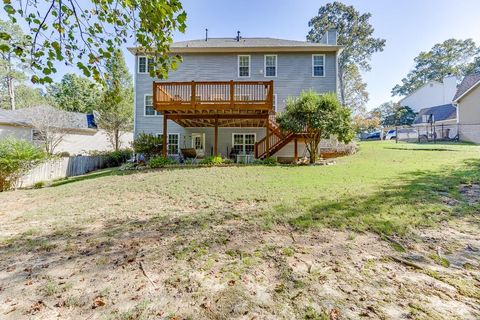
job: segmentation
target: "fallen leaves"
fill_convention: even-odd
[[[92,309],[96,309],[96,308],[105,306],[106,304],[105,299],[104,301],[103,297],[99,296],[97,297],[96,297],[92,306]]]

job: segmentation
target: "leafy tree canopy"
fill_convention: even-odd
[[[407,106],[403,107],[397,103],[391,101],[382,104],[381,106],[373,110],[372,114],[376,116],[380,119],[380,124],[385,127],[392,126],[411,125],[414,121],[416,117],[415,112],[411,108]]]
[[[48,86],[47,91],[56,106],[61,109],[68,111],[87,113],[91,113],[98,105],[99,101],[99,97],[101,94],[101,86],[84,77],[72,73],[68,73],[63,76],[61,81]]]
[[[353,6],[349,6],[337,1],[322,6],[319,10],[317,15],[310,20],[309,25],[311,29],[308,34],[307,39],[314,42],[320,42],[328,30],[336,29],[338,33],[337,43],[345,47],[338,59],[338,63],[340,86],[340,95],[342,104],[346,103],[345,94],[345,76],[350,71],[347,67],[353,64],[363,70],[370,70],[370,60],[373,53],[383,50],[386,40],[373,37],[374,29],[370,22],[371,14],[367,13],[360,14]]]
[[[351,112],[348,108],[341,105],[334,93],[319,94],[313,91],[301,92],[300,98],[288,98],[285,112],[280,113],[277,117],[277,121],[282,130],[298,133],[304,133],[305,143],[310,156],[310,162],[315,163],[318,153],[318,147],[321,139],[328,139],[332,136],[336,137],[340,142],[349,143],[352,139],[354,134],[352,129],[351,118]]]
[[[27,23],[31,29],[28,35],[29,46],[12,43],[13,33],[7,30],[0,30],[0,39],[6,41],[0,44],[0,51],[5,52],[13,50],[23,63],[28,63],[37,73],[30,79],[35,83],[52,83],[51,74],[57,72],[53,62],[58,61],[78,67],[86,77],[92,77],[98,81],[105,80],[104,73],[106,62],[114,53],[116,49],[123,45],[131,38],[142,50],[155,57],[155,66],[150,73],[161,78],[166,77],[168,70],[175,67],[180,57],[170,57],[168,53],[174,31],[178,30],[182,32],[186,29],[186,15],[179,0],[91,0],[87,1],[65,0],[31,0],[19,1],[3,0],[4,4],[3,9],[13,23],[20,21]]]
[[[472,39],[461,40],[455,39],[449,39],[441,43],[434,45],[431,50],[425,52],[421,52],[418,56],[414,58],[415,65],[413,69],[408,73],[406,77],[401,80],[401,84],[397,84],[391,91],[392,95],[396,95],[400,96],[407,95],[414,91],[429,81],[434,80],[442,82],[444,77],[449,74],[458,76],[462,76],[472,72],[475,68],[480,66],[480,50]]]
[[[367,84],[364,82],[362,77],[357,66],[353,64],[349,64],[351,65],[346,66],[346,72],[344,77],[345,91],[344,89],[345,97],[345,106],[349,107],[354,115],[362,114],[366,112],[366,106],[369,100],[369,94],[367,91]]]

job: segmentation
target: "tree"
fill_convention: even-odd
[[[7,41],[1,44],[0,49],[3,53],[14,50],[22,62],[28,62],[37,73],[30,79],[35,83],[52,83],[51,74],[57,72],[53,62],[58,61],[78,67],[87,77],[91,76],[98,81],[103,81],[103,71],[107,61],[117,49],[131,38],[137,43],[141,51],[154,58],[155,65],[150,74],[162,78],[166,77],[168,70],[176,67],[180,57],[168,55],[173,33],[178,30],[184,32],[185,28],[186,14],[183,10],[180,0],[93,0],[87,1],[65,0],[36,0],[16,1],[4,0],[3,9],[13,23],[20,20],[29,25],[29,39],[32,47],[13,45],[10,41],[14,36],[7,30],[0,31],[0,39]]]
[[[299,98],[289,98],[287,102],[286,110],[277,116],[277,121],[282,130],[297,133],[304,133],[305,140],[305,144],[310,156],[310,163],[315,163],[318,155],[318,149],[321,139],[328,139],[333,135],[341,142],[347,143],[352,140],[354,133],[352,129],[351,118],[351,112],[348,108],[341,105],[334,93],[328,93],[320,95],[313,91],[307,92],[302,92]]]
[[[68,73],[63,76],[62,80],[47,87],[47,91],[57,107],[67,111],[86,113],[92,113],[94,109],[98,106],[99,101],[99,97],[101,94],[101,87],[87,78],[72,73]]]
[[[2,92],[7,92],[6,98],[2,97],[2,101],[8,100],[9,109],[16,110],[15,87],[17,83],[21,82],[27,78],[25,71],[26,65],[19,60],[17,48],[22,47],[28,47],[28,38],[23,33],[19,26],[11,22],[0,20],[0,35],[7,32],[10,36],[8,41],[0,36],[0,76],[2,96],[6,96]]]
[[[345,93],[346,87],[346,83],[345,78],[349,70],[349,66],[353,64],[362,70],[368,71],[371,69],[369,62],[374,52],[383,51],[386,40],[373,37],[374,28],[369,21],[371,14],[369,13],[360,14],[353,6],[349,6],[337,1],[333,2],[319,8],[318,15],[309,20],[309,26],[311,29],[307,35],[307,39],[314,42],[320,42],[328,30],[335,29],[338,31],[337,43],[345,47],[338,57],[338,69],[340,96],[342,104],[346,105],[346,97]]]
[[[25,113],[28,121],[36,132],[36,139],[39,144],[43,146],[44,150],[49,154],[54,154],[56,147],[63,141],[65,136],[69,133],[76,121],[73,117],[73,115],[65,111],[49,106],[39,106],[37,107],[29,108],[28,112]]]
[[[0,192],[5,191],[15,186],[19,178],[35,165],[37,164],[45,158],[45,153],[35,146],[26,140],[17,139],[10,137],[8,137],[0,140]]]
[[[366,112],[366,105],[369,99],[369,95],[366,89],[368,85],[364,82],[357,66],[353,64],[349,64],[351,65],[346,66],[346,72],[344,77],[345,91],[344,89],[345,99],[345,106],[349,107],[354,115],[358,115],[362,114]]]
[[[98,116],[97,125],[106,131],[113,148],[117,151],[120,147],[120,137],[127,131],[132,130],[133,114],[133,89],[132,78],[129,72],[122,53],[119,49],[113,55],[109,60],[106,67],[108,76],[98,109]]]
[[[371,113],[364,113],[362,114],[358,114],[353,117],[353,130],[358,134],[375,130],[376,129],[380,126],[380,119],[377,114]]]
[[[41,88],[36,88],[22,83],[17,85],[15,89],[16,91],[16,108],[19,109],[32,107],[37,106],[50,104],[50,98],[46,94]]]
[[[466,75],[472,71],[480,60],[480,50],[472,39],[461,40],[453,39],[449,39],[440,44],[435,44],[430,51],[424,52],[420,52],[418,56],[414,58],[415,65],[412,71],[409,72],[406,77],[401,80],[401,84],[397,84],[391,91],[393,96],[397,95],[400,96],[407,95],[414,91],[429,81],[434,80],[442,82],[444,77],[449,74],[460,76]]]
[[[381,106],[373,110],[372,113],[378,116],[380,120],[380,124],[385,127],[392,126],[410,125],[415,121],[416,115],[414,111],[410,107],[406,106],[405,107],[391,101],[382,104]]]

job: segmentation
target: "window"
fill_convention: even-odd
[[[264,58],[264,66],[265,68],[264,73],[265,77],[276,77],[277,75],[277,55],[265,55]]]
[[[39,142],[45,142],[46,140],[45,136],[41,131],[34,129],[32,129],[32,141]]]
[[[148,58],[144,56],[139,56],[138,59],[138,73],[146,73],[152,71],[154,67],[154,58]]]
[[[238,77],[250,77],[250,56],[248,55],[239,55],[238,58]]]
[[[232,139],[233,151],[234,149],[235,153],[239,153],[250,154],[254,152],[254,147],[256,140],[256,136],[253,132],[252,134],[233,134]]]
[[[157,111],[154,109],[153,104],[153,96],[151,95],[145,95],[144,100],[145,116],[154,116],[158,115]]]
[[[175,133],[171,134],[168,134],[167,145],[167,154],[170,155],[175,155],[179,153],[179,134]],[[158,134],[159,137],[161,137],[164,135],[162,134]]]
[[[312,76],[315,77],[323,77],[325,76],[324,72],[325,60],[325,55],[321,54],[316,54],[312,55]]]

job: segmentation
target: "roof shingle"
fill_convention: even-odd
[[[452,101],[456,101],[461,97],[469,90],[474,86],[479,83],[480,83],[480,72],[476,72],[465,76],[461,83],[460,84],[457,89],[457,91]]]
[[[456,117],[456,107],[451,104],[445,104],[447,105],[433,106],[435,107],[425,108],[421,109],[418,114],[414,122],[414,124],[418,124],[423,123],[422,119],[424,115],[432,115],[435,122],[455,119]]]

